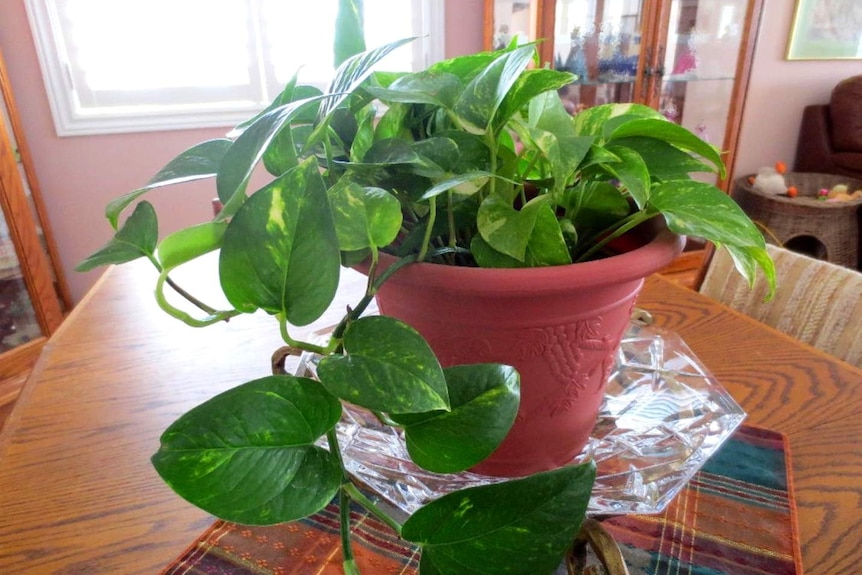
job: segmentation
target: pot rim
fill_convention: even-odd
[[[477,290],[490,294],[501,294],[524,291],[526,285],[531,291],[550,292],[570,290],[574,288],[590,288],[641,280],[670,264],[682,251],[685,241],[685,236],[678,235],[668,229],[662,219],[654,237],[643,245],[629,251],[597,260],[558,266],[526,268],[487,268],[456,266],[424,262],[407,265],[387,280],[382,289],[388,284],[413,284],[428,288],[444,288],[450,291],[473,292]],[[380,266],[386,268],[397,260],[395,256],[380,252]],[[367,272],[367,261],[356,267],[363,273]]]

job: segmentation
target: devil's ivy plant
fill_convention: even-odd
[[[415,260],[499,268],[563,265],[604,256],[607,243],[653,217],[662,217],[672,231],[708,239],[730,250],[740,272],[751,281],[759,267],[774,284],[774,271],[761,234],[735,203],[715,186],[691,179],[690,172],[723,170],[719,151],[648,107],[628,104],[596,106],[570,117],[555,91],[575,79],[568,73],[537,67],[535,46],[527,45],[448,59],[417,73],[372,73],[372,67],[407,40],[345,57],[326,92],[291,81],[269,107],[222,138],[196,144],[173,159],[146,185],[108,204],[106,215],[116,232],[107,244],[79,265],[80,271],[146,257],[157,269],[156,298],[166,312],[195,327],[262,310],[273,316],[287,346],[321,355],[316,379],[278,374],[238,385],[186,413],[165,431],[152,463],[167,483],[188,501],[223,519],[249,524],[273,524],[309,516],[338,496],[343,511],[356,500],[422,549],[422,575],[551,573],[580,527],[595,473],[593,465],[571,466],[499,484],[452,493],[423,507],[402,525],[385,514],[353,485],[342,464],[335,429],[345,401],[374,411],[385,423],[403,428],[408,451],[416,464],[438,474],[460,472],[483,460],[498,446],[516,417],[519,394],[519,376],[510,366],[489,364],[444,368],[415,329],[391,317],[362,315],[381,283]],[[143,196],[155,188],[211,178],[224,209],[211,220],[159,238],[156,211]],[[296,340],[290,329],[316,321],[334,299],[342,264],[369,261],[369,286],[324,343]],[[175,284],[170,274],[179,266],[218,249],[220,285],[231,307],[217,310]],[[342,0],[336,53],[351,54],[359,44],[358,2]],[[356,573],[345,511],[342,529],[346,573]],[[258,190],[248,190],[251,173],[262,163],[272,180]],[[197,308],[195,315],[169,302],[165,290],[175,290]],[[381,273],[376,267],[381,249],[401,258]]]

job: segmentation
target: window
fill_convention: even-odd
[[[28,0],[27,6],[57,132],[59,136],[220,126],[229,128],[266,106],[296,72],[301,82],[325,86],[333,72],[332,60],[333,28],[338,0],[123,0]],[[416,36],[420,39],[393,52],[379,67],[391,70],[418,70],[443,57],[443,0],[364,0],[367,47],[375,47],[403,37]]]

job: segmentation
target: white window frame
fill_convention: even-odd
[[[102,134],[191,129],[214,127],[233,127],[265,107],[267,102],[232,102],[228,105],[210,104],[172,105],[168,107],[149,106],[131,106],[127,108],[85,109],[80,105],[67,55],[63,47],[61,25],[53,0],[26,0],[26,6],[57,135],[61,137]],[[444,58],[444,0],[411,0],[419,6],[414,16],[414,24],[421,32],[413,50],[421,51],[423,68]]]

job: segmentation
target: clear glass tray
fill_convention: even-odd
[[[596,426],[589,442],[574,462],[596,460],[598,473],[588,513],[592,515],[659,513],[746,417],[743,410],[699,362],[680,337],[673,333],[633,323],[622,341]],[[348,407],[337,429],[346,467],[353,476],[398,509],[411,513],[426,503],[454,490],[506,480],[467,472],[449,475],[438,475],[421,470],[410,461],[402,436],[397,430],[383,425],[371,414],[359,408]],[[300,365],[300,373],[314,373],[313,357],[306,355]]]

